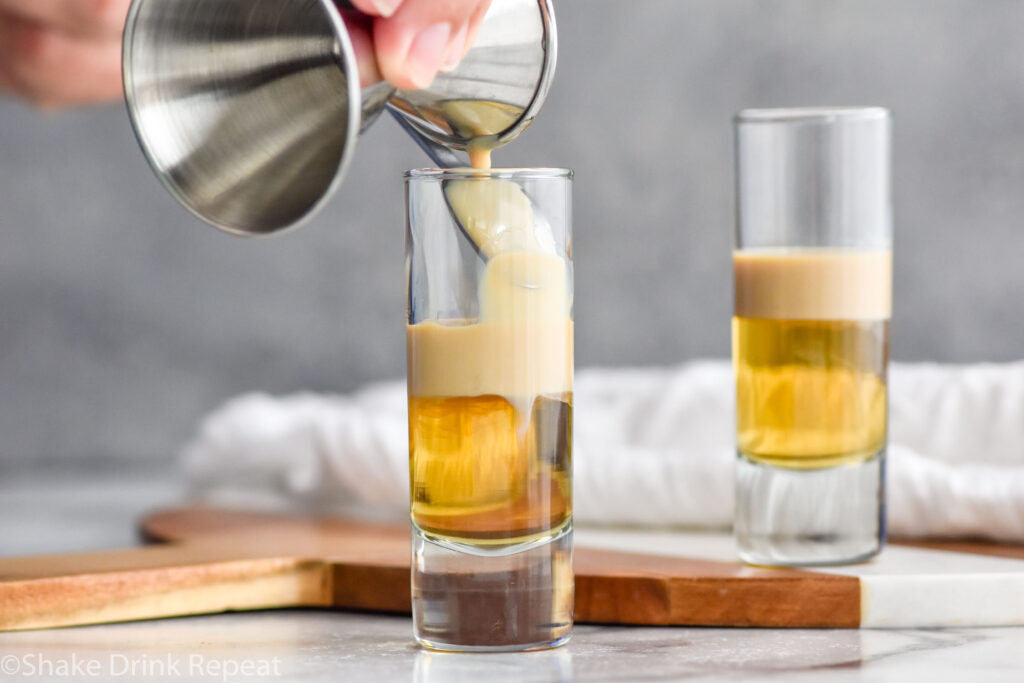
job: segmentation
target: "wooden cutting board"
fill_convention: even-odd
[[[407,526],[196,507],[160,511],[142,521],[143,536],[158,543],[146,547],[108,552],[0,559],[0,630],[15,630],[279,607],[328,607],[402,613],[410,610],[409,581],[410,540]],[[738,563],[730,536],[649,531],[615,531],[584,528],[576,532],[576,619],[580,622],[662,625],[855,628],[1024,624],[1024,547],[973,543],[892,545],[873,563],[825,571],[755,568]]]

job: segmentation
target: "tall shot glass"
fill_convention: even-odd
[[[572,394],[573,354],[571,230],[571,171],[558,169],[417,170],[406,173],[408,310],[407,325],[412,547],[412,600],[415,638],[426,648],[462,651],[511,651],[553,647],[568,641],[572,626],[573,591],[572,546]]]
[[[823,565],[861,562],[879,553],[885,538],[885,459],[887,439],[887,376],[892,273],[892,234],[890,172],[891,122],[885,108],[855,108],[744,110],[735,119],[737,163],[737,228],[734,254],[735,308],[733,323],[733,362],[735,371],[738,451],[735,532],[741,557],[749,563],[775,565]]]

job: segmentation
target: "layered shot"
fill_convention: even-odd
[[[740,556],[750,563],[772,565],[828,565],[865,561],[880,552],[885,536],[885,455],[887,439],[887,375],[892,294],[892,239],[890,185],[890,117],[883,108],[858,107],[744,111],[736,117],[738,218],[733,264],[734,277],[733,362],[735,372],[737,469],[735,530]]]
[[[409,211],[409,318],[407,327],[411,504],[414,539],[413,598],[415,636],[427,647],[452,650],[521,650],[555,646],[567,640],[572,626],[572,493],[571,484],[573,337],[569,212],[571,173],[559,169],[414,171],[407,176]]]

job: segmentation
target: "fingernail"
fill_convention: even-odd
[[[422,30],[412,42],[406,60],[407,73],[414,84],[420,89],[425,88],[431,84],[442,63],[448,45],[450,33],[450,25],[446,23],[439,23]]]
[[[466,41],[468,30],[468,23],[464,23],[454,37],[449,43],[448,49],[444,59],[440,70],[443,72],[448,72],[454,69],[461,60],[466,48]]]
[[[379,14],[384,17],[388,17],[395,12],[403,0],[372,0],[373,5]]]

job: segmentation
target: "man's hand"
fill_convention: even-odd
[[[43,107],[57,107],[107,101],[121,96],[121,36],[130,0],[0,0],[0,91],[19,95]],[[491,0],[352,0],[367,17],[349,23],[364,85],[382,77],[401,89],[426,88],[439,71],[453,68],[472,44]]]

